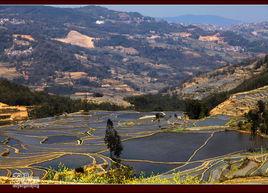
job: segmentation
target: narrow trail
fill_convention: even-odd
[[[210,140],[214,135],[215,132],[212,132],[211,134],[207,139],[200,147],[196,149],[186,162],[182,165],[178,167],[174,168],[171,170],[167,172],[161,174],[161,175],[170,174],[170,172],[174,171],[183,167],[189,164],[192,158],[196,155],[198,151],[205,147]]]

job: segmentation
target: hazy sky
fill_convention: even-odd
[[[147,16],[158,17],[169,17],[183,15],[187,14],[202,15],[215,15],[233,19],[240,20],[246,22],[251,22],[268,21],[268,5],[100,5],[108,8],[113,10],[122,11],[127,11],[138,12],[142,14]]]
[[[233,5],[230,6],[226,5],[169,5],[113,5],[106,5],[107,8],[115,10],[124,11],[136,11],[144,15],[156,17],[165,17],[183,15],[187,14],[204,15],[216,15],[239,20],[248,22],[261,21],[268,21],[268,5],[247,5],[249,6]]]

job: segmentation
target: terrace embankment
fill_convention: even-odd
[[[0,176],[11,177],[14,172],[20,171],[24,171],[41,179],[47,179],[47,173],[49,166],[56,170],[60,162],[73,171],[75,168],[82,167],[86,168],[96,164],[103,173],[110,166],[113,161],[108,157],[109,153],[103,140],[104,138],[107,119],[109,118],[114,121],[114,126],[121,137],[124,149],[121,155],[122,163],[132,166],[136,174],[143,172],[149,177],[152,173],[161,175],[166,173],[165,178],[174,173],[180,173],[190,176],[195,176],[199,178],[204,182],[209,182],[210,171],[217,176],[214,171],[218,168],[224,167],[229,163],[227,159],[237,160],[248,155],[241,154],[251,148],[256,149],[264,147],[268,144],[268,140],[257,135],[255,140],[251,140],[250,135],[240,133],[233,131],[226,131],[218,128],[224,128],[229,119],[229,116],[213,116],[198,120],[185,120],[179,119],[181,112],[165,112],[166,116],[159,122],[153,118],[156,112],[112,111],[90,111],[86,113],[81,112],[65,115],[40,119],[30,120],[20,125],[4,126],[1,129],[0,142],[0,152],[10,151],[8,155],[0,156],[1,165],[0,170]],[[172,127],[183,128],[179,133],[175,131],[171,132],[162,128],[167,128]],[[225,180],[224,177],[214,182]],[[252,163],[254,167],[261,164],[257,164]],[[77,143],[80,139],[83,143]],[[218,177],[213,177],[213,179],[218,179]]]
[[[246,92],[243,92],[232,95],[229,99],[220,104],[210,111],[211,116],[212,115],[218,115],[220,114],[232,116],[242,116],[249,112],[251,109],[255,109],[257,106],[257,101],[259,100],[268,101],[268,86],[265,86],[260,88]]]
[[[22,106],[10,106],[6,104],[2,103],[0,103],[0,125],[3,125],[8,124],[14,121],[19,121],[28,119],[28,112],[26,107]]]

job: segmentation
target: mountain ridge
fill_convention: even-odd
[[[177,88],[170,90],[171,93],[175,93],[184,98],[198,99],[202,99],[208,97],[208,96],[218,92],[227,92],[234,89],[240,85],[245,81],[255,77],[257,77],[266,71],[268,66],[266,65],[267,61],[266,57],[262,57],[257,59],[251,59],[251,61],[246,62],[239,64],[230,66],[230,65],[216,69],[216,70],[193,77],[191,80],[185,82]]]
[[[0,68],[8,72],[10,76],[2,76],[18,83],[26,85],[35,90],[42,90],[50,93],[86,97],[95,93],[102,93],[106,96],[128,96],[151,93],[156,93],[169,87],[173,87],[198,74],[212,70],[230,63],[230,65],[255,56],[266,51],[266,34],[261,31],[266,27],[265,23],[259,26],[258,37],[246,30],[238,28],[237,32],[229,31],[208,31],[192,25],[184,26],[177,24],[170,24],[165,21],[158,21],[154,18],[145,16],[134,12],[130,13],[126,12],[113,11],[106,8],[95,6],[89,6],[77,8],[60,8],[45,6],[2,6],[0,10]],[[91,37],[94,47],[77,46],[78,41],[69,43],[60,42],[56,40],[67,36],[72,31],[79,33],[79,37]],[[81,74],[78,77],[72,74]],[[24,37],[31,37],[34,41],[30,39]],[[248,41],[249,36],[252,40]]]
[[[189,14],[191,15],[182,15],[171,17],[164,17],[163,19],[167,20],[169,22],[181,23],[188,24],[206,24],[222,26],[229,26],[239,24],[244,22],[237,20],[223,17],[215,15],[195,15]]]

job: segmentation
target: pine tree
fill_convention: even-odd
[[[258,110],[251,110],[247,115],[248,120],[250,120],[252,124],[251,130],[253,135],[255,135],[257,130],[259,129],[262,133],[268,134],[267,121],[267,113],[266,109],[265,104],[262,100],[260,100],[257,102]]]
[[[106,132],[104,140],[106,145],[110,152],[110,158],[113,159],[114,159],[114,155],[115,156],[117,160],[120,156],[123,149],[123,147],[121,143],[121,139],[117,131],[114,129],[113,124],[113,123],[109,118],[107,122]]]

